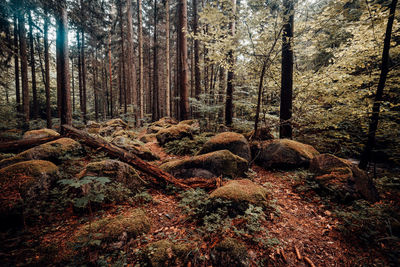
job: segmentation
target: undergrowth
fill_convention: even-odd
[[[165,150],[168,154],[181,155],[195,155],[200,149],[209,139],[210,138],[208,134],[200,134],[202,135],[197,135],[193,137],[193,141],[187,137],[186,137],[182,139],[171,141],[165,144],[164,146]]]

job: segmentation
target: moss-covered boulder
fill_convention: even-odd
[[[163,145],[168,142],[175,140],[181,139],[185,137],[187,137],[191,139],[193,138],[193,134],[197,133],[197,130],[189,125],[185,124],[177,124],[167,128],[163,128],[157,132],[156,137],[160,145]]]
[[[94,239],[100,240],[103,243],[112,242],[118,240],[122,240],[127,241],[131,238],[135,238],[150,231],[151,227],[150,221],[145,212],[141,209],[133,209],[127,213],[122,214],[112,218],[111,216],[95,220],[80,227],[76,232],[73,238],[73,242],[82,243],[87,243],[90,239],[90,235]]]
[[[361,198],[374,202],[378,200],[379,196],[372,180],[365,171],[361,170],[354,164],[349,161],[330,154],[322,154],[313,158],[310,163],[310,171],[314,173],[314,178],[323,190],[336,197],[338,200],[343,201],[351,200]]]
[[[198,153],[198,155],[208,153],[214,151],[220,150],[224,150],[224,149],[228,150],[234,154],[239,156],[249,161],[251,160],[251,153],[249,144],[245,137],[241,134],[236,133],[232,132],[225,132],[217,135],[213,137],[205,143],[201,149]]]
[[[22,138],[24,139],[39,138],[51,137],[60,135],[59,133],[51,129],[44,128],[44,129],[33,130],[25,132]]]
[[[128,124],[126,122],[119,118],[115,119],[112,119],[106,122],[105,121],[105,126],[112,127],[120,127],[124,128],[124,129],[128,127]]]
[[[241,203],[243,202],[248,204],[252,204],[260,206],[264,206],[270,197],[267,189],[262,186],[255,183],[250,180],[246,179],[242,179],[240,180],[232,180],[227,183],[223,186],[218,188],[211,193],[210,196],[211,199],[217,199],[217,198],[221,199],[228,200],[235,203]]]
[[[213,262],[215,266],[250,266],[248,259],[248,255],[246,246],[242,241],[232,238],[225,238],[214,247],[213,252]]]
[[[150,161],[159,159],[159,157],[153,153],[147,148],[145,147],[143,143],[135,139],[125,138],[127,137],[121,136],[117,136],[119,137],[115,137],[112,141],[113,144],[130,152],[145,160],[150,160]]]
[[[102,136],[110,136],[116,132],[117,132],[128,129],[128,124],[124,121],[121,119],[113,119],[104,123],[102,127],[99,129],[98,134],[100,134]]]
[[[150,124],[147,128],[146,133],[149,134],[155,134],[159,132],[159,131],[163,129],[168,128],[174,125],[177,125],[178,123],[175,119],[167,117],[164,117],[159,120]]]
[[[311,159],[312,159],[320,153],[316,149],[309,145],[301,143],[296,141],[285,139],[277,139],[273,140],[258,142],[254,142],[251,147],[253,157],[256,163],[261,166],[265,168],[281,168],[286,169],[291,168],[308,167]]]
[[[129,130],[121,130],[117,131],[114,131],[116,132],[112,133],[111,137],[115,138],[116,137],[124,137],[132,139],[135,139],[137,137],[137,133],[133,131]]]
[[[237,177],[244,177],[245,173],[248,169],[248,162],[244,159],[234,154],[227,150],[221,150],[209,153],[192,157],[188,159],[171,161],[163,164],[160,168],[179,178],[183,178],[198,177],[209,178],[217,176],[222,176],[234,178]]]
[[[37,160],[30,160],[17,163],[4,168],[0,169],[0,186],[1,190],[0,203],[0,217],[5,217],[11,213],[17,213],[19,212],[14,210],[18,203],[24,203],[24,201],[32,201],[39,200],[40,196],[48,192],[52,184],[58,177],[58,167],[49,161]]]
[[[186,266],[189,261],[189,257],[191,249],[187,244],[178,244],[174,243],[167,239],[164,239],[150,244],[145,248],[145,256],[147,261],[150,265],[154,267],[173,266]]]
[[[43,144],[32,148],[22,152],[18,154],[13,157],[0,161],[0,168],[7,166],[11,164],[23,161],[36,159],[47,160],[56,163],[60,163],[64,157],[69,156],[74,156],[79,155],[82,151],[82,147],[79,143],[72,139],[68,138],[60,138],[60,139]]]
[[[102,176],[110,178],[110,180],[118,182],[122,184],[131,190],[135,192],[139,191],[139,189],[147,183],[139,176],[139,173],[131,166],[127,164],[120,161],[116,160],[107,159],[102,161],[89,163],[83,171],[79,174],[77,178],[85,176]]]

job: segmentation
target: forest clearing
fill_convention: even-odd
[[[5,0],[0,3],[0,154],[0,253],[2,266],[360,266],[400,266],[400,26],[397,0],[245,0],[160,1],[154,0]]]

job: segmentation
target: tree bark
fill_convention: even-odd
[[[50,70],[49,51],[48,32],[49,22],[49,18],[47,13],[45,14],[44,25],[44,49],[45,79],[45,84],[46,104],[46,114],[47,128],[51,129],[52,127],[51,111],[50,94]]]
[[[158,51],[157,30],[157,0],[154,0],[154,30],[153,51],[153,72],[154,70],[153,79],[153,95],[152,93],[153,99],[152,97],[153,103],[152,102],[153,109],[152,116],[152,120],[155,121],[159,119],[160,112],[159,101],[158,96],[159,98],[159,87],[158,66]]]
[[[125,60],[125,53],[124,44],[125,40],[124,36],[123,25],[122,0],[119,0],[118,10],[120,21],[120,27],[121,47],[120,62],[122,69],[122,95],[124,107],[124,113],[127,114],[127,83],[126,79]]]
[[[19,34],[20,48],[21,70],[22,94],[22,108],[24,116],[23,122],[25,127],[29,127],[30,112],[29,107],[29,98],[28,75],[27,51],[26,35],[25,22],[25,11],[21,10],[18,15],[18,26]],[[21,7],[25,6],[24,5],[24,1],[19,1]]]
[[[85,55],[85,39],[84,32],[85,31],[81,30],[81,61],[82,85],[82,108],[83,120],[86,125],[87,119],[87,96],[86,77],[86,65],[85,60],[86,62]]]
[[[33,24],[31,12],[29,9],[28,16],[29,31],[30,51],[30,61],[32,85],[33,108],[33,112],[32,116],[34,120],[38,118],[39,108],[37,96],[36,74],[35,62],[34,51],[34,47],[33,28]]]
[[[139,104],[140,111],[139,114],[139,119],[143,121],[144,115],[144,81],[143,50],[143,37],[142,6],[142,0],[137,0],[138,18],[138,42],[139,64],[139,99],[140,97]]]
[[[283,25],[282,44],[282,59],[281,82],[281,90],[280,113],[280,138],[292,138],[292,128],[291,124],[292,112],[292,101],[293,79],[293,40],[294,18],[294,0],[283,0],[284,10],[284,18],[285,24]]]
[[[24,139],[13,141],[5,142],[1,142],[0,145],[0,152],[9,152],[7,153],[13,152],[17,152],[25,150],[36,146],[45,143],[59,139],[62,136],[52,136],[50,137],[38,138]]]
[[[169,4],[169,0],[165,0],[166,23],[165,27],[166,29],[166,86],[165,91],[166,89],[166,97],[165,101],[166,107],[166,115],[167,117],[171,117],[171,87],[170,82],[171,78],[170,61],[170,17],[169,13],[170,11]]]
[[[81,55],[81,51],[80,36],[80,32],[77,30],[76,36],[77,40],[78,59],[78,75],[79,93],[79,98],[80,108],[82,116],[83,116],[83,95],[82,76],[82,70]]]
[[[180,89],[180,120],[185,120],[189,119],[189,108],[188,75],[188,65],[187,60],[188,56],[187,43],[187,4],[186,0],[178,0],[178,27],[177,31],[178,39],[179,52],[178,59],[178,64],[179,80],[178,84]]]
[[[15,12],[13,17],[14,31],[14,62],[15,84],[16,104],[17,112],[21,112],[21,106],[20,91],[19,62],[19,43],[18,36],[19,32],[18,27],[18,17],[16,13]]]
[[[235,59],[234,61],[233,49],[228,52],[228,59],[229,67],[227,77],[227,85],[226,98],[225,119],[225,124],[228,126],[232,125],[233,117],[233,94],[234,86],[233,88],[234,71],[233,71]],[[235,18],[233,18],[233,19],[230,23],[230,29],[232,37],[235,35]],[[236,14],[236,0],[232,0],[232,8],[233,16],[237,15]]]
[[[133,40],[133,35],[132,12],[132,5],[131,0],[127,0],[127,32],[128,46],[127,50],[128,56],[128,73],[129,71],[128,78],[128,103],[133,104],[133,110],[135,121],[136,126],[140,125],[139,124],[139,112],[137,104],[138,104],[137,97],[138,96],[137,89],[137,85],[136,70],[134,58],[135,57],[134,52],[133,45],[134,47]]]
[[[57,63],[61,65],[56,68],[60,70],[57,74],[57,79],[60,85],[61,108],[60,117],[60,124],[72,125],[71,100],[70,90],[69,63],[68,38],[67,13],[66,2],[62,1],[60,9],[60,14],[56,17],[57,25],[57,38],[56,43],[58,52],[59,59],[57,59]]]
[[[261,103],[263,87],[263,82],[266,68],[267,62],[267,60],[264,60],[261,72],[258,89],[258,94],[256,112],[254,130],[254,134],[258,134],[257,133],[259,118]]]
[[[389,72],[389,54],[392,31],[395,14],[396,7],[398,0],[392,0],[390,8],[387,26],[385,35],[381,66],[381,72],[376,94],[372,110],[371,120],[370,120],[367,143],[364,149],[359,165],[360,169],[367,169],[368,164],[371,159],[372,150],[375,144],[376,134],[377,129],[379,121],[380,109],[380,105],[383,99],[383,93],[388,72]]]

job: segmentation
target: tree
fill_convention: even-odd
[[[143,119],[144,115],[144,76],[143,55],[143,38],[142,7],[142,0],[137,0],[137,4],[138,26],[138,41],[139,73],[139,93],[140,97],[139,104],[140,108],[139,117],[141,119]]]
[[[225,123],[228,127],[232,124],[233,118],[233,93],[234,87],[233,89],[234,69],[233,71],[234,65],[234,60],[233,49],[230,49],[228,53],[228,59],[229,67],[227,75],[227,87],[226,96],[225,117]],[[233,18],[229,26],[232,38],[235,34],[235,26],[236,4],[236,0],[232,0],[232,10]]]
[[[293,79],[293,46],[292,48],[293,40],[294,16],[294,0],[283,0],[284,9],[283,13],[284,19],[282,38],[282,53],[281,76],[281,87],[280,122],[280,138],[292,138],[292,128],[291,124],[292,112],[292,101]]]
[[[199,99],[199,95],[201,94],[201,77],[200,71],[199,50],[199,41],[196,37],[198,33],[198,14],[197,9],[198,3],[197,5],[197,0],[193,0],[193,33],[195,37],[194,42],[194,79],[195,95],[196,99]]]
[[[382,55],[381,72],[378,85],[372,110],[372,113],[370,121],[368,134],[368,138],[363,154],[361,155],[361,159],[359,165],[360,169],[366,169],[371,158],[372,150],[374,146],[376,133],[378,127],[380,110],[380,106],[383,99],[383,92],[385,84],[389,70],[389,54],[392,31],[395,14],[396,7],[398,0],[392,0],[390,7],[389,15],[386,30],[384,41],[384,45]]]
[[[16,99],[17,111],[21,113],[21,108],[20,103],[21,105],[20,94],[20,90],[19,63],[19,50],[18,45],[19,47],[18,32],[19,34],[18,27],[18,17],[16,12],[15,12],[13,17],[14,35],[14,61],[15,81],[15,89]]]
[[[19,5],[22,9],[18,12],[18,26],[19,34],[20,48],[21,70],[22,92],[22,108],[24,115],[24,121],[25,127],[29,127],[28,125],[30,117],[29,102],[28,74],[27,51],[26,35],[25,22],[25,10],[23,9],[24,5],[24,0],[18,0]]]
[[[188,56],[187,43],[187,4],[186,0],[178,0],[178,17],[177,38],[178,48],[179,54],[177,55],[178,59],[178,67],[179,79],[178,83],[180,95],[180,120],[185,120],[189,118],[189,103],[188,80],[188,65],[187,60]]]
[[[166,41],[166,49],[165,53],[166,61],[166,79],[165,83],[166,97],[165,101],[166,107],[166,116],[169,117],[171,116],[171,95],[170,80],[171,78],[170,61],[170,16],[169,12],[170,12],[169,4],[169,0],[165,0],[164,5],[165,3],[165,10],[166,16],[165,21],[166,19],[165,27],[166,33],[165,31],[166,38],[165,43]]]
[[[159,119],[160,117],[159,97],[159,93],[158,60],[158,51],[157,30],[157,0],[154,0],[154,17],[153,47],[153,84],[152,105],[153,109],[152,116],[152,120],[155,121]]]
[[[30,63],[31,71],[32,87],[33,107],[33,119],[37,119],[38,118],[38,114],[39,106],[37,96],[36,75],[34,51],[33,27],[33,23],[32,19],[31,10],[29,10],[28,13],[29,34],[30,46]]]
[[[49,51],[48,32],[49,22],[49,18],[46,12],[44,20],[44,46],[45,76],[45,84],[46,104],[46,112],[47,128],[51,129],[52,127],[51,111],[50,100],[50,68]]]
[[[71,98],[70,92],[69,67],[68,37],[67,15],[66,2],[64,1],[60,3],[60,4],[57,16],[56,15],[57,33],[56,47],[57,53],[57,82],[59,86],[60,106],[60,125],[68,124],[66,125],[72,125]]]

